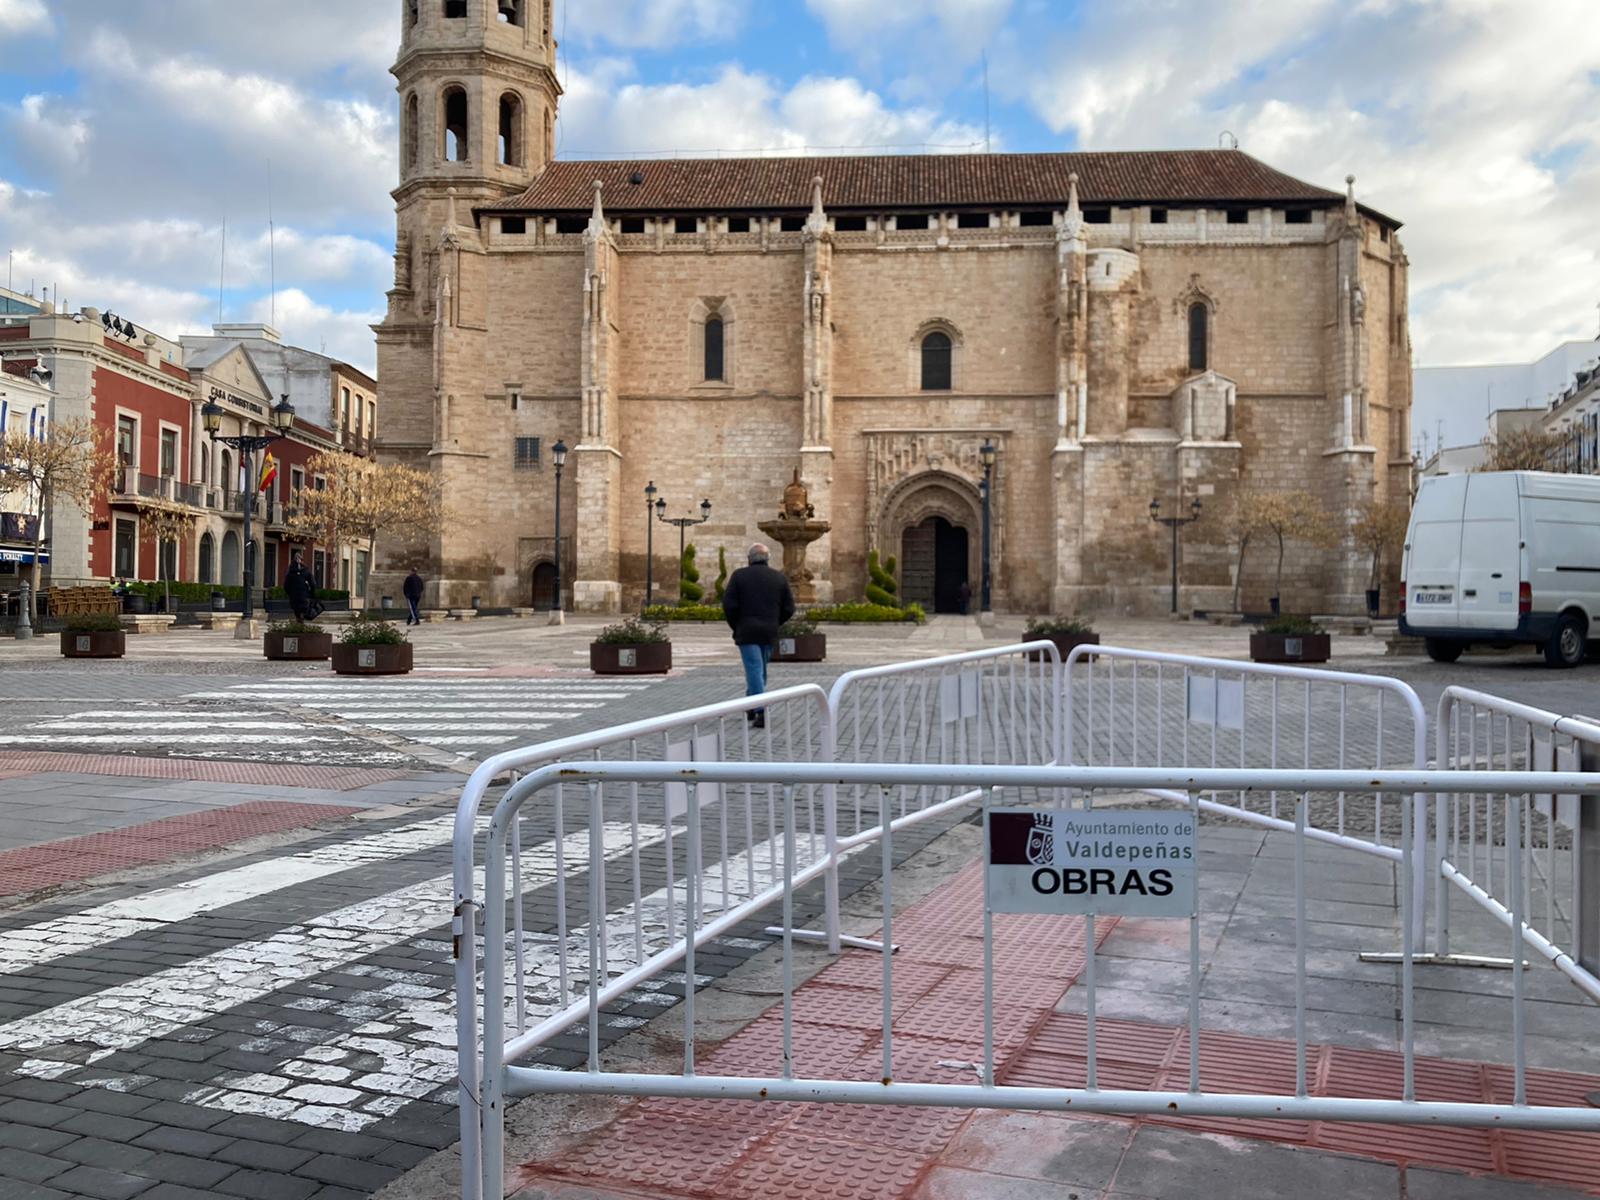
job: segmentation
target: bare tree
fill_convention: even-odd
[[[1486,454],[1484,462],[1476,471],[1560,470],[1566,439],[1562,433],[1534,426],[1503,431],[1497,439],[1485,438],[1483,444]]]
[[[171,575],[167,568],[167,557],[162,551],[168,543],[177,543],[181,546],[182,541],[192,535],[198,514],[183,509],[151,506],[144,506],[140,508],[142,529],[151,535],[155,541],[158,569],[158,578],[164,583],[165,611],[169,613],[173,612],[170,592]]]
[[[306,465],[307,477],[322,476],[326,482],[322,488],[307,488],[298,495],[298,511],[289,524],[292,534],[337,548],[343,540],[367,540],[374,564],[379,536],[393,536],[405,540],[424,539],[437,533],[447,517],[438,482],[430,472],[395,463],[380,463],[340,452],[315,455]]]
[[[1270,535],[1275,539],[1278,551],[1274,579],[1274,597],[1281,595],[1281,582],[1286,541],[1297,540],[1321,546],[1336,544],[1339,531],[1331,516],[1314,496],[1304,491],[1264,491],[1243,487],[1236,490],[1222,517],[1225,538],[1236,554],[1233,611],[1240,611],[1245,558],[1249,545],[1259,535]]]
[[[1402,547],[1409,524],[1409,505],[1397,502],[1380,503],[1374,501],[1364,504],[1350,530],[1354,540],[1371,558],[1369,590],[1379,588],[1384,556]]]
[[[0,464],[5,465],[6,491],[19,491],[39,503],[40,519],[35,530],[31,585],[30,616],[36,616],[41,572],[40,556],[47,517],[56,501],[64,501],[87,516],[107,496],[118,463],[107,431],[88,418],[71,418],[51,423],[40,438],[21,431],[8,431],[0,435]]]

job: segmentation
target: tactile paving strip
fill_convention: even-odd
[[[331,818],[352,816],[360,810],[347,805],[315,805],[273,801],[255,801],[218,809],[180,815],[115,830],[69,838],[0,853],[0,895],[19,895],[142,865],[173,860],[198,851],[223,846],[252,837],[306,826]]]

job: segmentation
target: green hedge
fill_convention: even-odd
[[[646,621],[654,621],[721,622],[725,620],[724,610],[720,606],[701,604],[669,605],[658,604],[649,606],[644,610],[643,615]]]
[[[812,608],[805,613],[806,620],[822,623],[890,623],[905,622],[924,623],[926,619],[925,613],[921,606],[915,603],[909,604],[903,609],[863,602],[846,603]]]
[[[151,600],[162,599],[168,586],[175,601],[189,603],[209,603],[214,592],[221,592],[227,601],[243,602],[243,586],[174,581],[168,584],[157,581],[128,581],[126,587],[130,593],[142,595]],[[348,602],[349,594],[347,590],[320,588],[314,590],[316,598],[325,601]],[[287,600],[285,589],[280,586],[265,589],[266,598],[274,600]]]

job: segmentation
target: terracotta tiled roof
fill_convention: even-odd
[[[1082,204],[1170,204],[1239,202],[1337,204],[1343,194],[1297,180],[1237,150],[845,156],[554,161],[522,195],[491,211],[587,212],[592,206],[594,180],[604,183],[603,202],[608,213],[710,210],[804,210],[810,207],[812,177],[822,176],[824,205],[830,210],[985,205],[1058,205],[1066,202],[1069,174],[1076,172]]]

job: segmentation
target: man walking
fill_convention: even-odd
[[[795,602],[787,577],[769,565],[770,548],[761,543],[755,543],[747,550],[748,565],[735,571],[727,583],[723,597],[723,609],[739,651],[747,683],[746,696],[765,692],[767,666],[778,636],[779,627],[795,615]],[[764,709],[753,709],[746,717],[755,728],[765,728]]]
[[[312,619],[315,590],[315,579],[302,561],[302,552],[296,549],[291,551],[291,562],[284,579],[284,588],[296,620],[303,622]]]
[[[403,584],[403,593],[408,605],[408,614],[407,625],[421,624],[419,607],[424,591],[424,582],[414,566]]]

